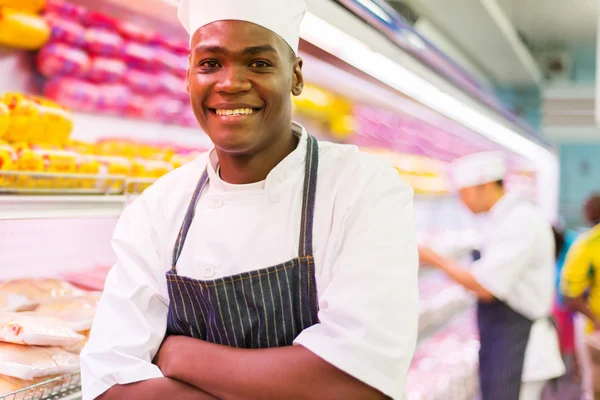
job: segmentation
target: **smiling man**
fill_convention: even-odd
[[[118,260],[109,275],[88,345],[82,354],[83,399],[315,399],[403,399],[405,376],[415,348],[418,315],[417,256],[411,188],[404,184],[390,164],[359,152],[355,147],[318,142],[291,119],[291,96],[303,92],[302,60],[298,56],[299,26],[306,11],[304,0],[182,0],[178,16],[192,38],[187,85],[196,119],[215,145],[214,149],[158,181],[124,211],[114,234],[113,245]]]

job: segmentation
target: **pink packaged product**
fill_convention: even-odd
[[[101,28],[113,31],[116,29],[117,21],[113,18],[105,14],[98,12],[87,10],[83,16],[83,20],[84,24],[90,27],[95,28]]]
[[[155,48],[147,45],[145,45],[130,41],[125,44],[123,50],[123,57],[128,66],[134,69],[145,71],[157,71],[158,54]]]
[[[170,73],[182,78],[186,77],[189,65],[188,56],[174,52],[161,47],[156,49],[158,56],[158,62],[162,69]]]
[[[82,19],[86,13],[86,11],[84,8],[64,0],[46,0],[45,13],[50,13],[58,15],[68,20],[74,21],[78,21]]]
[[[127,107],[125,113],[128,117],[135,118],[149,118],[147,110],[150,108],[151,102],[151,98],[140,95],[133,94],[129,97]]]
[[[96,110],[100,95],[100,89],[95,85],[80,79],[68,78],[58,78],[48,82],[45,87],[44,92],[45,96],[57,102],[74,110],[84,112],[92,112]]]
[[[149,109],[149,113],[148,117],[152,117],[152,119],[158,121],[166,123],[176,121],[182,112],[184,108],[184,104],[181,100],[172,98],[165,96],[156,96],[153,100]]]
[[[0,341],[10,343],[27,345],[50,346],[68,346],[77,344],[85,338],[72,329],[64,325],[64,322],[58,319],[40,316],[33,313],[25,312],[0,312]]]
[[[131,94],[130,89],[124,85],[120,84],[113,84],[109,85],[103,85],[99,86],[99,95],[95,111],[112,113],[120,115],[124,114],[127,108],[128,98]]]
[[[129,69],[123,77],[123,82],[134,92],[139,94],[148,95],[154,94],[158,92],[159,88],[159,83],[154,74],[147,72],[134,69]]]
[[[45,18],[51,28],[51,33],[50,42],[60,42],[70,44],[77,47],[83,46],[85,42],[85,37],[86,29],[81,25],[65,18],[64,18],[57,14],[46,14],[44,18]]]
[[[60,348],[54,347],[46,347],[26,346],[4,343],[0,343],[0,374],[24,380],[31,380],[42,377],[59,375],[76,372],[79,368],[79,356],[68,352]]]
[[[118,59],[113,59],[101,57],[96,57],[91,60],[86,76],[87,79],[96,83],[115,83],[121,80],[127,70],[126,64],[122,61]]]
[[[127,21],[118,21],[116,25],[117,32],[124,38],[128,40],[134,41],[143,44],[149,44],[151,45],[160,43],[156,33],[152,31],[131,23]]]
[[[158,90],[161,92],[180,99],[185,99],[190,98],[185,88],[185,81],[181,78],[168,73],[163,73],[157,74]]]
[[[41,74],[47,77],[64,76],[71,76],[83,74],[87,71],[90,63],[90,59],[86,52],[66,44],[58,43],[52,43],[42,48],[38,54],[37,63],[38,68]]]
[[[110,266],[98,266],[91,269],[70,271],[62,274],[62,277],[74,285],[88,290],[101,291],[104,289],[104,285],[107,275],[111,268]]]
[[[121,57],[123,54],[124,41],[119,35],[103,28],[90,28],[86,30],[84,46],[88,52],[92,55],[108,57]]]

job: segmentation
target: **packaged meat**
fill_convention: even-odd
[[[117,34],[108,30],[100,28],[89,28],[86,32],[84,45],[87,51],[93,55],[119,58],[123,53],[123,39]]]
[[[36,308],[35,313],[37,315],[54,318],[62,321],[64,325],[78,332],[82,332],[91,329],[100,295],[99,293],[90,293],[82,296],[67,298],[60,298],[41,305]]]
[[[134,69],[129,69],[125,74],[123,78],[123,82],[134,92],[139,94],[148,95],[154,94],[158,91],[159,87],[158,81],[155,75],[151,73]]]
[[[14,397],[9,397],[10,400],[29,400],[33,399],[33,391],[28,388],[51,381],[53,385],[59,385],[61,381],[60,377],[51,375],[46,377],[42,377],[29,380],[20,379],[5,375],[0,375],[0,396],[5,396],[26,389],[26,392],[16,394]]]
[[[157,48],[158,62],[161,67],[161,69],[165,71],[180,77],[181,78],[185,78],[187,74],[189,63],[187,55],[183,54],[179,54],[165,48]]]
[[[31,303],[39,304],[47,302],[60,297],[66,297],[79,296],[85,294],[85,292],[64,281],[57,279],[24,279],[8,281],[0,283],[0,292],[10,293],[26,297]]]
[[[156,96],[153,103],[151,104],[151,108],[148,110],[153,119],[153,120],[165,123],[170,123],[177,120],[183,111],[186,104],[181,100],[167,96]]]
[[[82,7],[65,0],[46,0],[45,13],[48,14],[55,14],[60,16],[65,19],[73,21],[77,21],[82,19],[86,13],[86,10]],[[21,0],[14,0],[19,1]]]
[[[84,74],[90,66],[90,59],[86,52],[78,48],[62,43],[51,43],[40,50],[37,60],[37,65],[40,73],[46,77],[67,76],[71,76]]]
[[[44,18],[47,21],[51,28],[50,42],[59,42],[69,44],[78,47],[84,46],[86,29],[81,25],[54,14],[46,14]]]
[[[95,11],[87,10],[83,16],[83,20],[84,24],[90,27],[107,29],[108,30],[116,30],[117,21],[113,18],[105,14]]]
[[[99,266],[92,269],[67,272],[62,274],[62,277],[71,283],[77,286],[88,290],[101,291],[104,289],[104,284],[111,267],[107,266]]]
[[[116,27],[117,32],[125,39],[129,40],[143,44],[157,44],[159,40],[156,33],[148,29],[143,28],[138,25],[123,20],[117,22]]]
[[[97,83],[115,83],[120,81],[123,77],[127,69],[127,65],[121,60],[101,57],[95,57],[91,62],[86,77],[90,81]]]
[[[85,338],[76,344],[68,346],[62,346],[63,349],[71,353],[79,355],[83,350],[89,340],[90,330],[81,332],[79,333]]]
[[[46,85],[44,89],[44,94],[51,99],[72,109],[83,112],[91,112],[96,111],[100,95],[100,90],[98,86],[82,80],[73,78],[62,77],[50,80]]]
[[[49,347],[27,346],[5,343],[0,343],[0,374],[24,380],[33,380],[37,378],[53,376],[76,372],[79,368],[79,356],[57,347]]]
[[[164,72],[157,75],[158,88],[160,92],[164,93],[176,98],[183,99],[189,99],[189,95],[186,90],[186,85],[185,80],[177,76]]]
[[[7,311],[11,312],[18,311],[24,311],[32,309],[33,305],[26,297],[9,293],[4,293],[0,292],[0,311]]]
[[[53,318],[40,316],[30,312],[23,312],[19,313],[9,312],[0,312],[0,341],[17,344],[44,346],[67,346],[74,345],[84,339],[84,337],[68,327],[64,325],[63,321]]]
[[[50,38],[50,28],[44,19],[37,15],[8,8],[0,8],[0,45],[17,48],[31,50],[36,50],[43,46]]]
[[[158,63],[158,52],[154,47],[130,41],[124,45],[123,54],[124,59],[129,67],[143,71],[156,71]]]
[[[176,38],[166,37],[161,37],[160,40],[162,45],[166,48],[175,53],[179,55],[187,56],[189,53],[189,43]]]
[[[131,94],[130,89],[124,85],[121,84],[99,85],[99,95],[98,102],[95,109],[99,112],[104,112],[122,115],[127,108],[128,103],[128,99]]]

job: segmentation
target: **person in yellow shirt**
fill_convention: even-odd
[[[594,332],[600,335],[600,194],[595,194],[588,199],[584,206],[584,215],[586,220],[592,227],[573,244],[567,255],[561,278],[561,292],[565,298],[567,304],[570,309],[583,315],[587,319],[585,331],[587,335]],[[579,358],[581,363],[582,377],[582,384],[584,392],[583,399],[600,399],[600,364],[592,362],[592,349],[584,338],[579,346]]]
[[[561,284],[561,292],[566,298],[569,308],[586,316],[588,320],[587,332],[600,331],[600,193],[589,197],[584,206],[584,215],[586,220],[592,227],[589,231],[582,235],[573,245],[569,251],[562,273]]]

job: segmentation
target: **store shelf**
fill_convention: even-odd
[[[120,215],[129,197],[124,195],[80,195],[44,196],[4,195],[0,197],[0,220],[19,219],[69,218],[88,217],[116,217]]]

